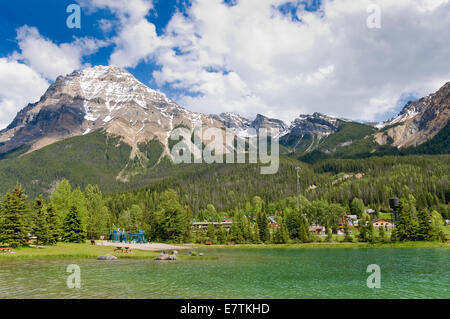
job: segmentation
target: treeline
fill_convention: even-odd
[[[180,241],[196,240],[201,234],[192,234],[190,227],[192,221],[221,221],[226,218],[232,218],[239,227],[241,235],[234,225],[231,241],[251,242],[251,238],[261,241],[269,240],[260,226],[255,226],[258,215],[275,216],[280,224],[285,225],[290,240],[297,240],[296,233],[301,233],[298,221],[305,217],[309,225],[323,225],[335,232],[344,215],[352,213],[362,219],[365,208],[372,208],[378,212],[390,212],[389,197],[414,198],[416,213],[411,213],[419,224],[418,215],[425,211],[449,219],[449,207],[450,189],[449,185],[450,155],[434,156],[386,157],[357,160],[327,160],[311,166],[289,159],[282,158],[278,174],[261,176],[259,165],[237,164],[188,165],[183,167],[168,166],[166,170],[174,170],[172,178],[164,178],[138,190],[127,192],[103,194],[98,186],[87,185],[84,189],[78,188],[73,189],[67,180],[62,180],[48,198],[27,199],[20,185],[7,193],[1,201],[0,223],[2,228],[0,241],[23,244],[31,235],[44,245],[54,243],[55,239],[69,241],[79,241],[107,236],[111,227],[120,227],[130,231],[145,230],[153,240]],[[300,206],[297,210],[296,166],[300,166]],[[286,238],[284,231],[277,238]]]
[[[12,247],[26,246],[31,243],[31,238],[35,238],[34,245],[52,245],[59,241],[81,243],[88,238],[96,238],[107,233],[110,226],[110,214],[104,203],[103,196],[98,186],[87,185],[83,193],[79,187],[72,191],[68,181],[64,180],[57,187],[49,199],[45,199],[41,196],[30,202],[21,185],[17,185],[13,190],[8,192],[0,202],[0,242],[8,244]]]
[[[164,241],[186,242],[190,240],[192,217],[191,211],[188,207],[181,205],[177,194],[172,190],[167,190],[158,196],[159,200],[155,210],[144,209],[142,205],[134,205],[117,216],[107,208],[104,197],[98,186],[88,185],[83,191],[79,188],[72,190],[71,185],[67,180],[63,180],[47,200],[41,196],[29,202],[21,186],[17,185],[12,191],[8,192],[0,202],[0,243],[8,244],[12,247],[17,247],[30,245],[33,238],[36,245],[53,245],[59,241],[77,243],[82,243],[89,239],[98,239],[102,236],[108,237],[111,228],[119,227],[128,231],[133,232],[143,229],[154,238]]]
[[[237,208],[229,212],[219,212],[211,203],[195,215],[189,206],[183,204],[177,192],[171,189],[159,193],[153,192],[145,201],[132,205],[127,209],[117,214],[109,206],[98,186],[88,185],[82,192],[80,188],[72,190],[68,181],[64,180],[57,187],[48,201],[41,197],[37,198],[30,204],[20,184],[6,194],[0,205],[0,242],[16,247],[30,244],[30,238],[34,236],[36,245],[51,245],[59,241],[82,243],[87,239],[97,239],[101,236],[107,236],[111,227],[119,227],[131,232],[142,230],[154,241],[203,243],[207,241],[220,244],[231,242],[239,244],[250,243],[254,244],[322,241],[322,238],[310,233],[309,225],[324,225],[327,232],[326,240],[331,241],[333,236],[343,224],[345,234],[344,241],[372,242],[389,240],[384,228],[380,228],[377,235],[373,227],[373,217],[366,214],[364,202],[358,198],[353,199],[349,207],[324,200],[309,201],[306,197],[288,197],[275,202],[266,203],[261,197],[255,196],[246,204],[244,209]],[[425,209],[418,209],[416,199],[411,195],[401,199],[398,211],[398,224],[389,239],[393,241],[416,240],[443,240],[445,236],[443,230],[444,220],[438,212]],[[196,220],[205,221],[221,221],[226,218],[232,218],[232,225],[229,231],[211,224],[206,231],[200,230],[193,231],[192,222]],[[359,217],[358,233],[355,238],[342,218],[351,212]]]
[[[412,156],[410,157],[389,157],[360,160],[331,160],[311,166],[294,161],[282,161],[278,174],[270,175],[260,175],[259,165],[240,164],[228,165],[212,164],[187,174],[155,182],[148,186],[134,191],[107,195],[108,206],[116,215],[136,204],[142,203],[154,209],[157,202],[155,195],[170,188],[177,192],[183,205],[188,205],[196,217],[211,204],[220,212],[230,213],[236,209],[244,209],[254,196],[259,196],[268,204],[274,205],[282,199],[297,195],[296,167],[300,165],[300,194],[311,201],[320,200],[339,204],[348,209],[354,197],[363,200],[365,205],[378,211],[390,211],[389,198],[412,195],[416,198],[419,209],[426,208],[437,211],[449,220],[449,210],[450,188],[449,184],[450,156]]]

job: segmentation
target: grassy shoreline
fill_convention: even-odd
[[[100,255],[104,255],[109,254],[117,257],[120,259],[140,259],[153,260],[161,253],[157,251],[139,250],[135,249],[128,253],[114,253],[114,247],[110,246],[92,245],[88,243],[77,244],[71,243],[58,243],[57,245],[38,248],[32,247],[12,248],[13,253],[0,253],[0,261],[4,260],[25,259],[60,259],[64,258],[77,259],[95,259]],[[178,260],[206,260],[217,259],[207,256],[189,256],[182,253],[177,256]]]
[[[398,242],[376,243],[372,244],[368,243],[327,242],[313,243],[301,243],[279,244],[250,244],[228,245],[193,245],[192,247],[197,249],[202,248],[210,249],[211,248],[222,248],[226,249],[245,248],[266,249],[270,248],[271,249],[275,248],[279,249],[294,248],[446,248],[450,248],[450,243],[436,242],[438,241],[426,242],[414,241],[416,242]]]
[[[0,253],[0,261],[4,260],[23,259],[57,259],[61,258],[82,259],[95,259],[100,255],[110,254],[121,259],[155,259],[160,253],[156,251],[148,251],[135,249],[130,253],[114,253],[113,247],[109,246],[90,245],[89,243],[82,244],[58,243],[58,245],[39,248],[31,247],[27,247],[12,249],[13,253]],[[450,249],[450,243],[434,242],[411,242],[379,243],[370,244],[366,243],[322,242],[320,243],[302,243],[280,244],[256,244],[224,245],[210,245],[188,244],[184,246],[194,249],[213,249],[217,248],[224,249],[291,249],[307,249],[334,248],[338,249],[347,248],[439,248]],[[205,260],[218,259],[206,256],[198,257],[190,256],[183,254],[178,254],[178,260]]]
[[[11,249],[15,253],[0,253],[0,260],[5,259],[17,259],[28,258],[33,259],[46,258],[72,258],[91,259],[95,259],[100,255],[110,254],[122,259],[129,258],[146,258],[144,259],[155,258],[159,252],[135,250],[130,253],[114,253],[113,247],[107,246],[91,245],[87,243],[76,244],[74,243],[59,243],[56,245],[37,248],[35,247],[24,247]]]

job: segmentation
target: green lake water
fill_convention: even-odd
[[[0,260],[0,298],[450,298],[450,249],[364,249],[360,248],[346,249],[236,249],[204,249],[205,256],[217,256],[218,260],[161,261],[145,260],[126,260],[110,261],[58,259],[36,260]],[[381,269],[381,289],[369,289],[366,284],[367,276],[366,269],[369,264],[378,264]],[[68,264],[78,264],[81,270],[81,289],[69,289],[66,284],[68,274],[66,270]]]

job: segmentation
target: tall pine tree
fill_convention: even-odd
[[[61,231],[59,223],[60,221],[58,213],[56,208],[53,203],[49,202],[46,206],[46,213],[48,228],[49,233],[48,244],[52,245],[56,244],[61,235]]]
[[[8,244],[13,248],[27,245],[28,239],[28,228],[29,212],[26,201],[27,197],[24,193],[20,184],[18,184],[11,193],[9,191],[5,196],[3,204],[1,208],[0,231],[0,242]]]
[[[430,215],[426,209],[421,209],[418,213],[418,219],[417,236],[417,240],[430,241],[436,238],[436,236]]]
[[[415,240],[418,228],[416,217],[415,198],[411,195],[407,196],[409,197],[405,197],[400,200],[400,206],[398,210],[398,220],[394,235],[392,239],[402,241]]]
[[[63,241],[67,242],[76,243],[83,243],[86,238],[85,228],[82,223],[82,220],[76,206],[74,204],[70,209],[63,222]]]
[[[33,210],[34,210],[33,215],[33,223],[32,232],[36,239],[36,245],[46,245],[50,242],[51,236],[48,222],[47,209],[45,202],[42,196],[38,197],[40,198],[35,199]]]

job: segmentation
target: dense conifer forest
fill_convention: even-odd
[[[51,194],[27,198],[27,185],[18,185],[7,192],[2,198],[0,208],[0,241],[20,246],[25,244],[29,235],[35,236],[37,241],[44,244],[52,244],[59,240],[77,242],[109,235],[109,229],[118,227],[132,231],[145,230],[152,240],[183,242],[202,242],[209,240],[218,243],[259,243],[264,242],[283,243],[293,241],[307,242],[319,239],[310,234],[307,226],[316,225],[326,226],[329,241],[343,226],[343,217],[350,214],[357,215],[360,222],[357,233],[352,234],[345,225],[345,240],[368,242],[385,239],[386,233],[384,228],[375,233],[371,222],[379,217],[393,221],[394,216],[389,206],[389,198],[398,196],[401,200],[398,218],[399,227],[389,235],[390,240],[430,240],[443,239],[444,219],[449,219],[449,189],[450,155],[413,155],[409,156],[390,156],[361,159],[327,159],[312,165],[282,156],[278,173],[273,175],[261,175],[259,164],[209,164],[175,165],[164,163],[166,175],[170,172],[170,177],[156,179],[147,186],[124,192],[108,192],[95,185],[80,185],[64,179],[55,188]],[[229,232],[210,226],[206,232],[192,232],[192,221],[214,221],[219,222],[229,218],[234,221]],[[299,190],[300,195],[297,199],[296,167],[300,167]],[[369,207],[376,214],[367,215]]]

